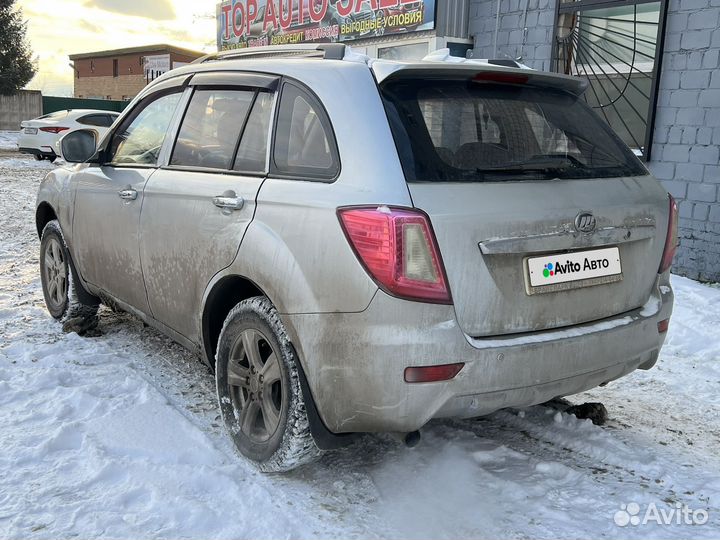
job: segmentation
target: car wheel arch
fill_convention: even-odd
[[[203,304],[201,323],[202,355],[204,362],[214,370],[216,348],[224,322],[231,310],[242,301],[255,296],[268,296],[253,280],[237,274],[229,274],[220,277],[209,286]]]
[[[42,238],[42,233],[45,227],[50,221],[58,219],[57,214],[51,204],[43,200],[38,206],[36,210],[36,216],[35,214],[38,238]]]

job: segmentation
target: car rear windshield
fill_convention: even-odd
[[[419,182],[460,182],[596,178],[644,175],[649,174],[632,152],[585,103],[583,99],[564,91],[527,85],[491,84],[465,79],[450,80],[400,78],[388,80],[382,87],[382,94],[392,131],[407,180]]]

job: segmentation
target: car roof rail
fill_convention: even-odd
[[[342,60],[345,55],[345,45],[338,43],[324,43],[319,44],[279,45],[270,46],[250,47],[228,50],[210,54],[197,59],[191,63],[196,64],[213,61],[260,58],[283,57],[294,57],[319,58],[331,60]]]

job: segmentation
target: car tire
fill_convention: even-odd
[[[33,155],[36,161],[42,161],[44,160],[44,156],[40,154],[35,154]]]
[[[58,220],[51,220],[44,228],[42,233],[40,251],[40,268],[42,289],[47,309],[55,319],[66,322],[72,319],[79,319],[90,320],[97,316],[99,301],[91,301],[95,298],[85,291],[80,292],[78,288],[82,287],[78,282]]]
[[[322,455],[312,436],[299,376],[299,360],[276,310],[267,297],[258,296],[248,299],[236,305],[227,316],[219,338],[216,357],[216,382],[219,404],[225,425],[239,452],[264,472],[285,472],[314,461]]]

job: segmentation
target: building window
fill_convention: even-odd
[[[645,160],[649,160],[662,56],[662,49],[668,0],[608,0],[600,3],[596,0],[562,0],[558,3],[553,54],[553,67],[556,72],[588,78],[590,85],[584,96],[586,100],[629,146]]]
[[[119,76],[119,64],[118,59],[113,59],[113,77],[115,77],[115,78]]]

